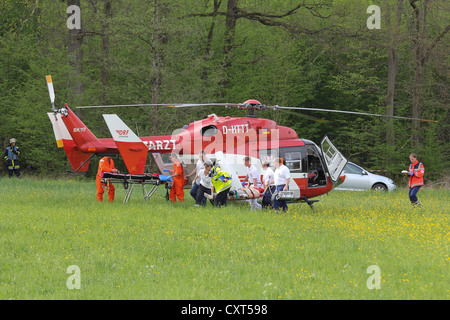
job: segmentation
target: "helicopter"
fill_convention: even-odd
[[[66,104],[63,108],[57,109],[54,104],[55,98],[52,79],[49,74],[46,78],[53,112],[47,113],[52,123],[58,147],[63,148],[73,169],[72,172],[87,171],[90,159],[95,155],[120,154],[129,173],[137,175],[144,173],[148,154],[152,154],[161,172],[172,165],[167,156],[171,153],[176,153],[187,171],[192,171],[201,151],[223,169],[232,175],[231,195],[237,194],[247,173],[243,158],[249,157],[258,170],[262,173],[262,163],[281,158],[290,171],[291,176],[287,198],[288,202],[303,202],[313,208],[313,203],[318,201],[312,199],[327,193],[344,181],[343,170],[348,161],[326,135],[319,145],[307,139],[300,138],[293,128],[278,125],[275,121],[257,117],[256,112],[267,110],[278,110],[288,109],[339,112],[377,116],[385,115],[336,110],[273,106],[267,106],[254,99],[250,99],[242,103],[164,104],[113,105],[103,106],[81,106],[77,108],[90,108],[148,106],[163,106],[175,108],[185,108],[203,106],[217,106],[246,110],[250,113],[245,117],[219,116],[213,113],[203,119],[192,122],[169,135],[139,137],[115,114],[102,114],[111,134],[112,138],[97,138]],[[411,119],[423,121],[427,120],[393,116],[389,116],[394,118]]]

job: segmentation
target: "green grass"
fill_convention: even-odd
[[[449,228],[450,194],[449,190],[421,190],[418,195],[423,205],[419,210],[410,207],[406,189],[384,194],[372,192],[356,193],[334,191],[322,198],[313,211],[305,204],[292,204],[288,213],[278,215],[272,212],[250,211],[248,203],[234,203],[225,208],[196,208],[186,189],[186,203],[169,203],[164,199],[165,189],[161,186],[150,202],[143,202],[140,188],[136,189],[128,204],[122,204],[124,192],[120,185],[116,185],[116,203],[96,203],[95,181],[10,179],[0,179],[0,299],[449,299]],[[77,265],[81,272],[81,289],[68,290],[66,283],[68,278],[67,267]],[[366,268],[376,264],[381,270],[381,289],[369,290],[366,283],[370,275]]]

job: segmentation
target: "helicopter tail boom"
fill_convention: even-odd
[[[78,171],[83,172],[87,171],[89,167],[89,162],[90,154],[85,153],[77,150],[77,147],[70,134],[62,119],[60,113],[47,113],[52,124],[54,133],[58,148],[63,148],[72,167],[74,171]]]

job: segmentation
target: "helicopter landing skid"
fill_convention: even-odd
[[[318,200],[310,200],[304,197],[301,197],[299,201],[301,203],[307,203],[310,207],[313,211],[314,209],[313,204],[316,202],[320,201]]]

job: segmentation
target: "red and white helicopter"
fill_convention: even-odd
[[[289,188],[292,196],[290,201],[305,202],[311,206],[316,200],[311,199],[327,193],[346,178],[341,175],[347,160],[326,136],[322,141],[320,149],[313,141],[299,138],[296,132],[291,128],[278,125],[275,121],[256,117],[255,112],[260,110],[275,109],[287,109],[338,112],[379,116],[383,115],[335,110],[272,106],[266,106],[255,100],[248,100],[243,103],[233,104],[228,103],[157,105],[179,108],[199,106],[222,106],[248,110],[250,115],[246,117],[221,117],[214,114],[209,115],[204,119],[193,122],[170,135],[138,137],[116,114],[104,114],[103,116],[113,138],[98,139],[67,105],[60,109],[55,108],[55,96],[51,76],[46,76],[53,112],[47,113],[52,123],[58,146],[64,149],[74,171],[87,171],[92,156],[106,154],[120,154],[130,174],[144,174],[148,153],[153,154],[159,169],[170,168],[171,164],[165,154],[176,152],[185,167],[185,172],[191,172],[195,166],[200,151],[204,150],[207,156],[212,159],[225,170],[238,179],[232,179],[232,191],[242,188],[241,182],[246,176],[246,169],[243,159],[248,155],[260,173],[262,161],[281,157],[291,173]],[[80,107],[81,108],[132,106],[156,106],[152,104],[140,104],[138,105],[120,105]],[[393,116],[394,118],[413,119],[404,117]]]

